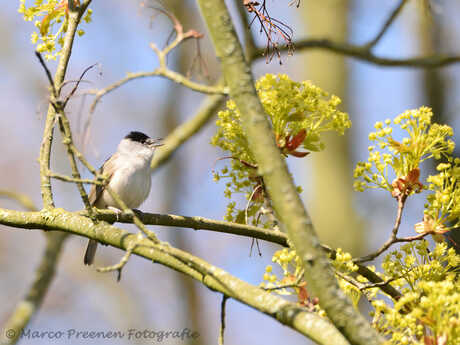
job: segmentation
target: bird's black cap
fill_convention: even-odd
[[[130,140],[144,144],[149,137],[145,134],[141,132],[135,131],[133,131],[126,135],[124,139],[130,139]]]

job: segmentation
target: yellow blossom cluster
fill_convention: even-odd
[[[352,125],[347,114],[338,110],[340,99],[335,96],[331,96],[309,81],[295,82],[286,75],[282,74],[277,75],[267,74],[259,79],[256,84],[258,95],[271,124],[281,154],[300,158],[306,156],[309,152],[322,150],[325,146],[321,140],[321,134],[326,131],[334,131],[341,134]],[[230,202],[227,208],[226,220],[242,223],[246,222],[247,218],[251,218],[253,224],[258,224],[261,209],[266,201],[266,196],[263,181],[258,171],[257,164],[248,146],[248,142],[241,125],[241,115],[233,100],[229,100],[225,110],[219,112],[217,123],[218,129],[216,135],[212,138],[211,143],[226,152],[226,156],[230,161],[230,167],[226,166],[220,171],[214,173],[214,180],[227,179],[225,197],[232,198],[233,193],[239,193],[244,195],[248,201],[247,207],[238,208],[235,201]],[[274,224],[267,221],[261,223],[265,226],[270,228]]]
[[[398,142],[393,136],[393,130],[390,119],[375,124],[376,131],[369,134],[369,140],[376,143],[368,147],[369,157],[367,162],[358,162],[354,172],[354,186],[356,190],[363,191],[367,188],[382,188],[393,193],[395,188],[401,188],[401,183],[418,183],[418,175],[414,173],[423,161],[432,158],[437,159],[449,157],[455,146],[453,141],[447,138],[453,135],[453,129],[446,125],[441,125],[430,122],[433,114],[430,108],[426,107],[404,112],[393,120],[393,124],[399,126],[403,131],[407,132],[407,136]],[[408,195],[418,191],[419,187],[408,190]],[[417,176],[417,180],[409,181],[412,174]],[[396,178],[393,182],[390,177]],[[399,181],[395,185],[394,181]]]
[[[68,1],[54,0],[34,0],[34,4],[28,7],[25,0],[19,0],[19,7],[18,12],[23,14],[24,20],[29,21],[33,21],[37,30],[31,34],[31,39],[32,43],[37,45],[36,50],[45,54],[45,59],[55,59],[60,55],[64,42],[64,36],[68,28]],[[88,9],[82,20],[88,23],[91,21],[92,10]],[[80,36],[84,35],[84,30],[80,29],[76,33]],[[79,0],[73,0],[77,6],[79,4]],[[56,42],[60,46],[56,49]]]

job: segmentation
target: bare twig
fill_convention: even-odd
[[[261,287],[266,291],[273,291],[290,288],[299,288],[302,280],[302,276],[300,275],[296,280],[294,283],[285,284],[277,286],[271,287]]]
[[[362,290],[374,288],[381,288],[388,285],[392,282],[402,278],[403,277],[393,277],[395,278],[390,278],[384,281],[373,283],[368,284],[361,286],[360,290],[362,291]]]
[[[371,49],[377,44],[397,17],[401,12],[403,8],[408,1],[406,0],[400,0],[400,2],[398,5],[392,12],[380,30],[376,36],[367,43],[365,45],[366,48]]]
[[[118,263],[114,265],[105,267],[99,267],[98,266],[97,271],[103,273],[115,271],[119,272],[118,273],[117,279],[118,283],[121,279],[121,276],[122,270],[127,263],[134,250],[136,246],[136,242],[130,242],[127,247],[124,255]],[[142,237],[138,239],[141,241]]]
[[[204,85],[193,81],[185,76],[171,70],[167,66],[167,60],[168,54],[180,44],[189,39],[199,39],[203,37],[202,34],[194,30],[189,30],[184,32],[183,28],[179,21],[171,13],[159,8],[154,8],[158,11],[166,15],[172,23],[176,34],[175,39],[164,48],[160,49],[153,43],[150,44],[151,49],[154,51],[158,58],[160,66],[153,71],[147,72],[128,73],[126,77],[101,90],[91,90],[87,92],[96,95],[90,107],[90,114],[94,113],[96,107],[100,100],[103,96],[130,81],[141,78],[156,76],[164,77],[195,91],[208,94],[227,94],[228,90],[221,85],[213,86]]]
[[[221,325],[219,335],[218,344],[220,345],[224,345],[224,335],[225,327],[226,307],[226,303],[228,298],[229,297],[224,294],[222,295],[221,308],[221,315],[220,319],[221,321]]]
[[[390,238],[375,252],[370,254],[363,257],[354,259],[354,262],[359,263],[373,260],[389,248],[390,246],[398,241],[397,235],[401,221],[402,213],[407,195],[401,194],[398,198],[398,206],[396,219],[392,231]]]
[[[41,52],[35,51],[35,54],[37,58],[38,58],[40,63],[44,69],[50,85],[52,96],[54,96],[56,99],[58,96],[58,94],[55,87],[54,82],[52,78],[51,74],[43,58],[40,53]]]
[[[63,102],[63,103],[62,107],[65,108],[69,100],[74,94],[78,88],[79,85],[82,81],[85,74],[91,69],[97,65],[98,64],[93,64],[85,69],[82,73],[80,77],[76,82],[74,87],[69,94],[68,94]],[[62,87],[66,84],[65,82],[61,84],[60,89],[61,91]]]
[[[65,182],[76,183],[86,184],[90,184],[103,185],[103,182],[97,180],[74,178],[66,175],[55,173],[50,171],[49,173],[48,171],[48,176]]]
[[[72,144],[72,135],[69,122],[65,113],[65,108],[70,98],[72,97],[79,85],[78,81],[75,86],[63,102],[59,98],[61,87],[60,85],[57,91],[49,70],[40,53],[35,51],[35,53],[44,69],[49,81],[52,94],[50,100],[50,104],[54,109],[53,118],[57,113],[61,131],[64,137],[63,143],[68,147],[67,151],[70,161],[73,176],[76,182],[81,179],[74,155],[69,145]],[[91,212],[91,206],[86,192],[81,183],[77,182],[77,186],[86,208]],[[84,77],[85,73],[94,66],[94,65],[87,68],[82,74],[79,81]],[[48,167],[49,169],[49,162]]]
[[[247,0],[243,0],[243,4],[246,8],[247,12],[255,15],[249,24],[249,28],[257,18],[260,25],[260,32],[266,36],[267,42],[264,50],[264,54],[266,57],[266,63],[270,63],[274,56],[277,56],[280,64],[282,63],[279,45],[275,37],[278,36],[286,43],[285,47],[290,55],[294,49],[294,45],[292,41],[293,31],[290,27],[281,21],[272,17],[270,15],[266,5],[266,0],[259,1]]]

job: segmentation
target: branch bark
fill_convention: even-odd
[[[319,344],[327,344],[348,345],[347,341],[333,326],[329,321],[296,305],[245,282],[193,255],[167,245],[153,243],[147,238],[140,240],[137,234],[132,234],[102,221],[94,223],[90,218],[66,211],[62,209],[46,209],[39,212],[24,212],[0,209],[0,224],[8,225],[13,227],[27,229],[57,230],[94,239],[102,243],[124,250],[133,248],[132,253],[161,264],[190,276],[213,290],[224,294],[274,318],[283,324],[303,334]]]
[[[48,108],[42,142],[40,150],[39,163],[40,161],[40,175],[41,191],[44,207],[45,208],[55,207],[52,194],[50,178],[48,175],[48,171],[50,167],[51,148],[52,144],[54,128],[56,120],[56,113],[54,107],[50,104]],[[77,28],[84,13],[91,2],[91,0],[85,0],[80,7],[69,6],[69,22],[63,45],[61,57],[60,57],[54,79],[54,90],[60,90],[65,77]]]
[[[265,182],[276,213],[294,246],[297,253],[301,259],[309,289],[313,295],[318,297],[321,305],[335,325],[352,344],[381,344],[383,340],[364,318],[355,309],[339,288],[328,259],[321,247],[308,215],[299,197],[286,165],[275,143],[274,136],[262,106],[257,96],[249,66],[244,59],[244,55],[224,0],[198,0],[202,14],[206,22],[218,57],[221,61],[224,78],[230,90],[230,97],[234,100],[242,115],[242,125],[248,139],[249,146],[255,157],[259,167],[259,172]]]

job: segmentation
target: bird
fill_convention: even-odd
[[[151,174],[150,163],[153,157],[156,148],[163,145],[160,139],[153,139],[141,132],[137,131],[131,131],[120,142],[115,153],[107,159],[99,170],[99,174],[104,175],[107,179],[106,185],[119,196],[128,208],[135,209],[139,207],[146,199],[150,193],[151,185]],[[99,185],[93,184],[90,191],[89,200],[91,206],[101,209],[109,208],[120,214],[119,205],[113,199],[103,185]],[[97,247],[97,241],[90,239],[84,256],[84,265],[90,265],[93,263]]]

